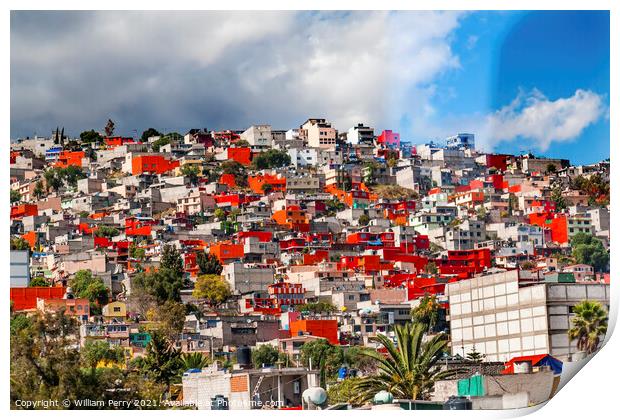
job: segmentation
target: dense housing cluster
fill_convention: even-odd
[[[474,134],[459,133],[441,143],[412,144],[390,129],[379,132],[361,123],[341,133],[324,118],[310,118],[297,128],[276,131],[269,125],[253,125],[244,131],[193,129],[183,135],[147,129],[140,138],[117,136],[110,120],[103,134],[90,130],[73,139],[57,128],[50,137],[25,138],[11,143],[11,310],[13,393],[25,393],[42,380],[48,390],[58,388],[66,375],[88,375],[83,371],[58,373],[59,381],[48,383],[34,371],[23,347],[41,345],[24,338],[38,328],[76,348],[74,357],[95,371],[115,367],[126,386],[142,396],[155,394],[199,408],[215,408],[223,401],[232,408],[293,407],[343,403],[348,407],[397,399],[441,404],[453,395],[470,398],[478,408],[512,408],[545,401],[554,393],[562,363],[597,349],[609,303],[609,161],[577,166],[564,159],[476,151]],[[388,391],[377,357],[400,358],[394,343],[407,341],[411,346],[438,341],[436,358],[450,375],[428,377],[417,394],[406,384]],[[586,305],[599,312],[600,328],[578,324]],[[57,325],[59,317],[71,319],[71,330]]]

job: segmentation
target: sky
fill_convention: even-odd
[[[170,12],[119,12],[15,11],[11,13],[11,138],[50,134],[58,125],[74,136],[87,129],[102,130],[109,117],[114,121],[118,135],[138,136],[149,126],[164,132],[186,132],[189,128],[244,129],[253,124],[269,123],[276,129],[296,128],[309,117],[327,118],[342,132],[361,121],[377,130],[390,129],[401,132],[401,138],[414,144],[440,140],[459,132],[475,133],[478,148],[487,152],[508,153],[529,152],[544,156],[569,158],[573,163],[588,163],[609,158],[609,15],[607,11],[471,12],[293,12]]]

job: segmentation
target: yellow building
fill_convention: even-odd
[[[111,302],[103,307],[102,312],[103,317],[107,320],[115,319],[125,319],[127,314],[126,308],[126,304],[123,302],[114,301],[116,302]]]

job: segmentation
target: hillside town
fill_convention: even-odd
[[[609,305],[610,161],[576,164],[560,157],[490,153],[477,149],[475,134],[459,133],[418,145],[389,129],[377,129],[363,123],[337,128],[326,118],[310,118],[295,128],[279,129],[260,123],[243,130],[195,128],[183,133],[158,131],[155,127],[131,136],[117,134],[112,120],[102,128],[71,135],[68,128],[54,127],[49,135],[13,140],[10,149],[10,201],[11,407],[42,408],[27,405],[32,401],[71,401],[63,408],[304,409],[499,409],[528,407],[547,401],[558,390],[563,364],[584,358],[598,350],[606,333]]]

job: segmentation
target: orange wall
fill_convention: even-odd
[[[325,338],[332,344],[339,344],[337,329],[338,331],[338,324],[336,320],[297,320],[290,322],[290,329],[292,337],[298,336],[300,330],[311,335]]]
[[[142,156],[137,156],[132,159],[132,175],[138,175],[144,173],[153,173],[162,174],[172,170],[180,165],[178,161],[171,161],[162,156],[156,155],[146,155]]]

